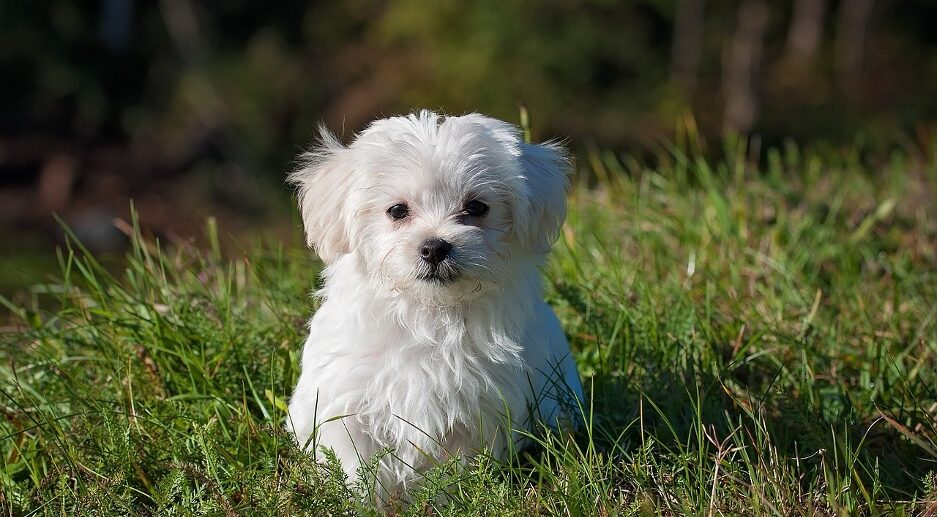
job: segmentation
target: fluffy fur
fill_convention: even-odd
[[[530,429],[539,421],[553,426],[582,396],[579,378],[560,324],[543,299],[539,269],[563,221],[569,164],[562,148],[555,144],[525,144],[516,126],[477,114],[448,118],[424,110],[418,114],[375,121],[346,148],[324,128],[317,148],[302,156],[302,165],[289,177],[298,188],[300,208],[308,241],[326,264],[321,306],[311,321],[302,359],[302,373],[290,402],[287,426],[300,444],[315,452],[324,446],[333,449],[352,479],[363,461],[380,454],[376,480],[382,493],[403,489],[434,463],[452,457],[468,458],[484,450],[500,458],[519,436],[513,430]],[[446,258],[435,265],[420,257],[420,248],[430,239],[443,239],[452,246]],[[388,209],[404,204],[407,216],[395,219]]]

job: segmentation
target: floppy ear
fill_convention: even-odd
[[[353,176],[351,164],[346,163],[347,148],[340,143],[335,136],[321,125],[319,131],[319,140],[312,149],[299,157],[300,166],[288,176],[288,181],[297,187],[299,208],[301,213],[308,245],[314,248],[321,259],[328,265],[340,256],[350,252],[350,237],[351,217],[348,198],[352,190]]]
[[[557,236],[564,221],[566,212],[566,194],[571,163],[564,148],[558,143],[528,144],[521,142],[519,146],[520,153],[519,160],[522,170],[523,192],[515,214],[514,227],[520,242],[523,246],[540,253],[547,253]]]

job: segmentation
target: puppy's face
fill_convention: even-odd
[[[443,118],[429,112],[375,121],[347,148],[325,133],[320,147],[306,157],[305,165],[290,178],[299,185],[301,208],[309,241],[327,264],[349,253],[374,281],[390,292],[429,305],[453,305],[479,296],[505,283],[521,264],[530,264],[531,257],[546,253],[564,217],[567,160],[558,146],[525,144],[514,126],[479,115]]]

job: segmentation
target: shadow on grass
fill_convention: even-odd
[[[755,352],[740,360],[738,350],[742,334],[734,342],[694,314],[693,304],[688,304],[691,332],[682,336],[671,323],[648,315],[651,310],[639,301],[619,314],[585,303],[581,290],[554,285],[561,301],[582,317],[578,328],[618,329],[619,341],[600,343],[598,333],[573,333],[573,348],[586,354],[591,348],[605,354],[594,361],[592,374],[584,383],[588,399],[584,428],[574,437],[576,448],[602,458],[593,463],[599,473],[620,478],[606,483],[605,489],[632,493],[631,499],[651,499],[647,511],[705,511],[715,498],[725,501],[728,494],[791,504],[791,508],[839,507],[855,512],[933,497],[935,468],[934,423],[927,418],[935,411],[921,406],[928,400],[929,386],[911,386],[900,380],[875,400],[854,400],[864,394],[848,371],[823,379],[807,363]],[[523,467],[536,470],[546,464],[542,457],[558,454],[542,446],[525,450]],[[679,301],[664,311],[680,320],[685,309]],[[812,335],[790,347],[808,349]],[[830,361],[818,352],[814,367]]]

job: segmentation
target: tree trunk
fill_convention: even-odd
[[[840,7],[836,48],[835,65],[841,88],[849,97],[854,97],[859,93],[856,86],[860,83],[863,66],[864,46],[869,19],[872,9],[872,0],[844,0]]]
[[[695,89],[698,72],[701,51],[704,23],[704,8],[705,0],[682,0],[679,5],[676,16],[672,49],[670,73],[672,82],[677,85],[689,97]]]
[[[786,43],[787,60],[796,65],[806,66],[812,62],[820,45],[827,4],[827,0],[795,0],[792,17]]]
[[[724,130],[745,133],[750,131],[756,119],[758,107],[754,84],[754,78],[761,65],[763,38],[768,19],[768,8],[763,0],[746,0],[740,6],[737,13],[737,25],[729,44],[724,48],[723,61]]]

